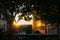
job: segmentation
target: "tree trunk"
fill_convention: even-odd
[[[59,22],[57,25],[57,33],[59,36]]]

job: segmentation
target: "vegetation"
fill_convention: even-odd
[[[59,12],[60,7],[59,4],[60,4],[59,0],[44,0],[46,1],[40,0],[17,0],[19,1],[15,0],[16,1],[8,0],[0,0],[0,15],[3,14],[5,18],[5,20],[7,20],[9,25],[11,26],[11,25],[13,21],[14,16],[13,18],[13,12],[15,11],[19,12],[20,11],[15,8],[18,8],[18,5],[22,6],[24,4],[26,7],[22,9],[23,11],[22,10],[23,16],[26,15],[27,12],[32,12],[30,11],[36,10],[37,12],[37,14],[36,15],[42,19],[44,21],[48,21],[50,23],[57,23],[57,26],[56,27],[58,31],[57,31],[59,34],[59,30],[60,20],[60,10]],[[10,16],[7,12],[7,9],[9,11],[11,15]],[[30,6],[35,5],[32,7]],[[30,19],[29,17],[28,21]],[[36,19],[38,19],[37,17]],[[26,9],[26,10],[25,11],[25,9]],[[26,19],[26,18],[25,17],[25,19]],[[48,39],[48,38],[47,37],[47,39]]]

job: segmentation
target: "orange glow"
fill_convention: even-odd
[[[13,27],[14,26],[13,28],[16,28],[16,29],[21,27],[23,25],[32,25],[33,23],[33,19],[33,15],[29,15],[29,17],[32,17],[32,19],[29,21],[25,21],[24,17],[18,17],[23,14],[22,13],[18,13],[17,15],[16,13],[15,19],[13,23]],[[21,18],[23,19],[20,19]]]
[[[38,30],[40,33],[45,34],[45,30],[41,29],[42,28],[46,27],[45,26],[45,22],[44,22],[40,20],[35,21],[34,19],[33,24],[33,28],[34,32],[36,30]]]
[[[13,24],[16,26],[20,25],[14,21]]]
[[[14,28],[18,29],[20,27],[19,24],[14,21],[13,24]]]
[[[41,21],[37,21],[36,23],[37,23],[36,27],[42,26],[41,25]]]

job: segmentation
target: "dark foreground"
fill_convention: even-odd
[[[0,35],[0,40],[60,40],[60,36],[58,35]]]

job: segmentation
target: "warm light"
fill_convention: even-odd
[[[15,21],[13,23],[15,26]]]
[[[33,15],[32,14],[28,16],[31,17],[32,17],[32,19],[29,21],[25,21],[24,17],[18,17],[22,15],[22,13],[18,13],[20,14],[16,14],[15,19],[13,23],[13,28],[17,29],[21,27],[23,25],[32,25],[33,24]],[[20,19],[21,18],[23,19]]]
[[[38,23],[38,26],[41,26],[41,23]]]
[[[26,20],[22,19],[17,22],[17,23],[21,25],[31,25],[33,20],[29,21],[24,21]]]
[[[29,21],[25,21],[24,17],[21,17],[23,18],[19,20],[19,16],[23,14],[21,13],[20,13],[15,16],[15,20],[18,25],[32,25],[33,21],[33,18],[32,14],[28,16],[31,17],[32,17],[32,19]],[[15,23],[14,22],[14,24],[15,24]]]
[[[41,21],[37,21],[37,26],[36,27],[42,26],[41,25]]]
[[[17,22],[19,20],[19,16],[21,16],[23,14],[21,13],[17,14],[15,17],[15,21]]]
[[[14,28],[17,28],[15,29],[19,28],[19,24],[14,21],[13,24]]]
[[[18,26],[19,24],[14,21],[14,25]]]

